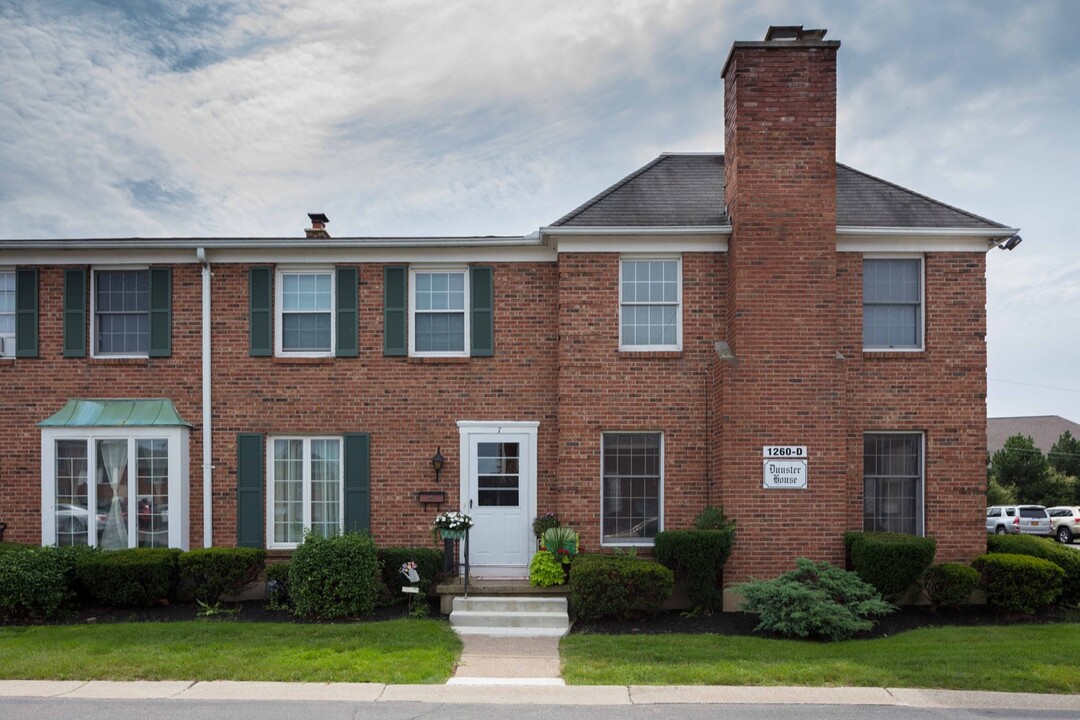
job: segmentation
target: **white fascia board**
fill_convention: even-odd
[[[837,228],[837,251],[842,252],[984,252],[1020,231],[1015,228],[992,228],[980,229],[958,228],[899,228],[842,226]]]
[[[211,263],[320,263],[324,264],[357,263],[403,263],[556,262],[556,251],[534,243],[530,245],[508,246],[430,246],[333,247],[319,246],[217,248],[205,245],[205,258]],[[14,265],[85,265],[168,264],[173,265],[198,263],[194,249],[153,250],[132,248],[123,250],[64,250],[44,249],[8,251],[0,247],[0,263]]]
[[[577,252],[652,252],[660,250],[667,252],[726,252],[731,231],[731,226],[704,226],[700,227],[545,227],[540,229],[540,237],[551,241],[551,245],[560,253]]]

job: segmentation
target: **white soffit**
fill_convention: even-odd
[[[731,226],[685,227],[568,227],[556,226],[540,228],[540,234],[560,253],[658,252],[726,252],[731,231]]]
[[[978,229],[936,228],[889,228],[867,227],[837,227],[837,251],[842,252],[985,252],[1000,242],[1018,233],[1019,229],[1011,228]]]

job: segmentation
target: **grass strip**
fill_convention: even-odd
[[[405,684],[445,683],[463,646],[446,623],[433,620],[404,620],[340,625],[230,622],[216,619],[186,622],[17,627],[0,628],[0,679],[110,680],[212,680],[326,682],[371,682]]]
[[[561,642],[563,676],[569,684],[630,685],[769,685],[907,687],[1047,693],[1080,693],[1080,673],[1076,662],[1080,654],[1080,624],[925,628],[885,638],[828,643],[714,635],[570,635]]]

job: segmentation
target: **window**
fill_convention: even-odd
[[[602,544],[650,544],[661,527],[663,446],[661,433],[607,433],[602,436]]]
[[[623,259],[620,264],[620,350],[677,350],[681,348],[681,261],[677,259]]]
[[[894,349],[921,350],[923,346],[922,258],[871,258],[867,257],[863,263],[863,348],[887,350]]]
[[[466,268],[410,269],[410,355],[423,356],[464,357],[469,355],[470,319],[466,300],[469,296],[469,274]]]
[[[146,356],[149,350],[150,312],[149,270],[98,270],[93,273],[93,313],[94,355],[99,356]]]
[[[42,439],[44,499],[42,538],[45,545],[88,545],[108,549],[122,549],[139,547],[187,547],[183,510],[186,496],[186,436],[180,428],[95,428],[77,436],[72,428],[44,430]]]
[[[341,438],[313,437],[273,437],[269,443],[268,474],[268,523],[270,527],[270,548],[292,548],[302,542],[305,529],[318,536],[329,537],[341,533],[344,518],[342,501],[344,480]]]
[[[919,535],[923,534],[923,436],[919,433],[876,433],[864,435],[864,531],[885,531]]]
[[[333,354],[335,345],[334,300],[334,271],[328,269],[278,269],[277,276],[276,350],[278,355],[316,356],[328,356]]]
[[[15,272],[11,270],[0,270],[0,357],[15,357],[16,305],[16,291]]]

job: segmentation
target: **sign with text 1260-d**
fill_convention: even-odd
[[[807,470],[808,454],[805,446],[763,446],[763,488],[772,489],[805,489],[807,485]]]

